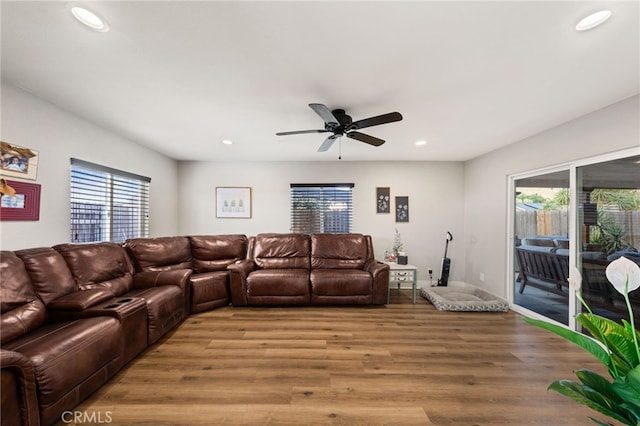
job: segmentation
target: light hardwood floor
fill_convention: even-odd
[[[391,304],[383,307],[223,308],[192,316],[161,341],[133,361],[105,386],[75,410],[109,418],[112,425],[331,425],[590,425],[589,416],[602,417],[582,406],[546,388],[554,380],[562,378],[574,379],[573,370],[586,367],[605,373],[601,365],[577,347],[549,333],[527,324],[515,313],[460,313],[440,312],[423,299],[411,305],[410,292],[404,290],[399,294],[392,290]]]

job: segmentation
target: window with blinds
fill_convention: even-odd
[[[120,243],[129,238],[148,237],[149,207],[149,190],[150,178],[133,174],[72,158],[70,176],[71,188],[71,236],[70,240],[75,243],[109,241]]]
[[[350,233],[352,229],[352,191],[355,184],[349,183],[340,184],[291,184],[291,232],[311,234],[315,233]]]

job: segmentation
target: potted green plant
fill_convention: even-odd
[[[607,278],[618,292],[623,295],[629,312],[629,321],[622,320],[622,324],[594,314],[583,298],[581,292],[581,276],[578,270],[574,268],[569,283],[574,288],[579,299],[587,311],[577,315],[576,319],[593,337],[545,321],[528,318],[525,321],[554,333],[577,345],[592,355],[607,367],[611,381],[597,373],[587,369],[581,369],[574,372],[580,381],[558,380],[553,382],[549,388],[623,424],[628,425],[640,426],[640,335],[636,330],[634,323],[634,315],[628,294],[640,287],[640,266],[625,257],[621,257],[609,264],[606,270]],[[602,425],[611,424],[592,418],[595,423]]]

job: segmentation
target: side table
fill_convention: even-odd
[[[391,291],[392,284],[396,284],[399,292],[402,283],[411,283],[412,287],[412,301],[414,305],[416,301],[417,271],[417,267],[409,264],[403,265],[391,262],[383,262],[390,266],[389,285],[389,291]]]

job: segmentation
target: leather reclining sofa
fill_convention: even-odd
[[[243,235],[190,236],[130,239],[121,245],[110,242],[65,245],[0,252],[0,321],[1,413],[2,425],[49,425],[60,421],[62,413],[71,410],[103,385],[131,360],[159,340],[189,315],[232,304],[236,305],[387,304],[389,267],[374,260],[371,237],[358,234],[328,235],[260,234],[250,238]]]
[[[285,305],[373,304],[377,305],[386,304],[388,296],[389,266],[374,260],[372,240],[370,236],[358,234],[314,234],[310,236],[302,234],[259,234],[250,240],[246,259],[229,266],[232,304],[236,306],[257,305]]]

